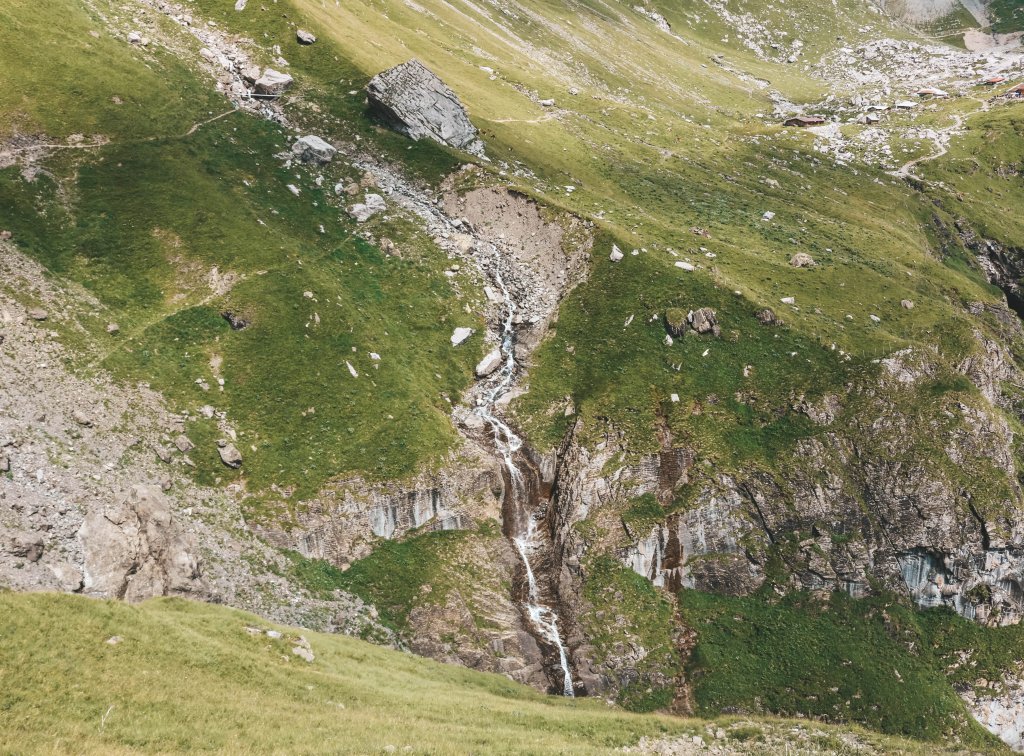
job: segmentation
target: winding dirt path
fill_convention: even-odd
[[[915,173],[914,169],[923,163],[933,161],[947,154],[952,138],[960,134],[966,119],[980,112],[987,112],[991,106],[991,101],[971,96],[970,99],[974,100],[979,106],[965,114],[956,113],[952,114],[953,124],[936,132],[932,139],[935,148],[933,152],[909,161],[890,174],[899,178],[910,178],[923,183],[931,183]]]

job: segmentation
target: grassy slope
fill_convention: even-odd
[[[701,3],[661,8],[686,44],[661,33],[629,9],[614,3],[574,3],[573,16],[545,5],[525,4],[514,14],[467,4],[424,3],[422,14],[399,2],[338,7],[299,2],[324,35],[341,40],[359,66],[371,72],[413,55],[444,72],[488,137],[491,154],[524,162],[538,176],[526,188],[550,201],[587,214],[600,212],[607,235],[598,240],[592,279],[563,306],[557,333],[537,354],[528,394],[516,407],[534,446],[555,446],[567,424],[556,408],[568,394],[586,418],[608,417],[639,451],[653,445],[652,420],[672,392],[699,401],[712,394],[726,401],[694,426],[685,402],[668,418],[677,434],[746,461],[745,449],[764,460],[765,433],[784,445],[800,434],[791,417],[751,424],[751,410],[730,399],[741,389],[762,397],[755,414],[775,418],[792,390],[824,391],[844,384],[860,367],[840,363],[831,344],[866,361],[895,348],[935,340],[936,332],[968,331],[958,306],[966,298],[982,299],[994,296],[978,277],[945,267],[930,254],[928,209],[907,188],[872,170],[852,170],[818,160],[806,135],[779,131],[754,116],[771,108],[765,90],[707,60],[722,52],[730,66],[766,80],[797,101],[821,95],[801,68],[762,62],[734,42],[722,43],[727,31]],[[841,9],[823,25],[813,7],[801,2],[767,14],[769,25],[801,31],[809,55],[822,52],[838,33],[855,42],[868,20],[862,8]],[[689,342],[665,349],[660,321],[648,322],[669,307],[718,307],[728,339],[700,358],[708,344]],[[793,329],[779,336],[758,326],[751,315],[766,304],[776,306]],[[615,267],[605,260],[612,241],[650,250]],[[554,97],[565,110],[551,120],[516,87]],[[794,251],[810,251],[822,264],[813,271],[795,271],[786,264]],[[706,267],[696,274],[680,273],[668,248]],[[689,235],[690,225],[709,228],[711,241]],[[778,305],[780,297],[796,295],[799,312]],[[758,220],[768,208],[779,213],[772,225]],[[919,303],[912,313],[898,307],[904,297]],[[743,365],[754,364],[754,380],[742,380]],[[613,60],[599,53],[610,43],[618,50]],[[718,255],[712,264],[697,247],[703,246]],[[880,327],[867,320],[869,312],[883,317]],[[741,3],[729,3],[732,12],[751,11]],[[569,196],[558,188],[569,183],[578,188]],[[571,84],[582,90],[576,98],[565,93]],[[765,185],[765,178],[780,182],[779,190]],[[478,66],[497,70],[496,81]]]
[[[909,734],[928,740],[961,739],[967,744],[993,746],[995,742],[969,715],[949,682],[966,683],[985,675],[998,679],[1020,653],[1021,628],[982,628],[945,610],[917,613],[890,599],[853,600],[841,593],[824,602],[804,594],[792,594],[780,599],[767,593],[747,598],[730,598],[683,590],[680,596],[682,614],[698,635],[698,645],[687,670],[693,676],[698,710],[709,714],[723,710],[763,711],[855,722],[885,732]],[[958,652],[966,650],[975,656],[976,666],[953,670]]]
[[[47,13],[68,19],[61,29],[32,27],[40,13],[34,4],[17,3],[0,10],[4,21],[22,30],[0,52],[6,77],[37,82],[31,99],[20,87],[3,86],[2,127],[59,141],[72,132],[103,133],[111,144],[96,150],[60,152],[48,162],[49,173],[28,184],[14,167],[0,173],[0,225],[13,231],[20,246],[56,274],[85,284],[107,309],[84,325],[103,345],[82,355],[82,364],[99,360],[120,376],[148,381],[194,418],[188,432],[201,446],[193,456],[204,483],[243,476],[253,491],[266,491],[272,484],[309,496],[329,477],[358,471],[380,479],[408,475],[441,456],[455,441],[443,395],[457,396],[470,378],[479,344],[452,351],[447,339],[455,325],[479,325],[442,273],[446,259],[422,233],[399,223],[377,222],[374,230],[395,240],[404,258],[385,258],[377,249],[354,236],[355,226],[327,195],[337,180],[359,178],[339,165],[325,168],[323,190],[309,170],[284,170],[273,155],[288,147],[279,128],[241,114],[230,115],[183,137],[190,125],[229,108],[206,81],[165,52],[145,53],[103,33],[95,40],[87,31],[100,26],[72,2],[50,0]],[[354,102],[333,102],[332,116],[352,124],[353,138],[361,129],[386,155],[400,151],[413,172],[436,176],[455,165],[443,150],[422,146],[411,152],[392,135],[376,135]],[[217,428],[195,412],[204,403],[226,412],[246,459],[241,474],[225,470],[215,455]],[[286,52],[313,87],[330,64],[332,77],[344,69],[327,43],[305,61],[293,42]],[[213,268],[238,280],[228,294],[216,293],[207,281]],[[233,333],[219,313],[231,310],[252,322],[248,329]],[[58,55],[66,71],[57,82],[38,75]],[[110,320],[122,326],[116,340],[102,333]],[[303,196],[294,198],[284,186],[299,185]],[[346,360],[361,374],[357,381],[349,375]],[[195,380],[204,379],[213,389],[205,393]],[[95,62],[102,58],[107,65],[101,76]],[[64,33],[79,41],[69,50]],[[377,367],[368,353],[382,354]]]
[[[209,751],[373,753],[390,748],[417,753],[609,753],[646,735],[703,733],[704,722],[629,714],[609,709],[602,701],[551,699],[500,677],[439,664],[344,637],[304,633],[317,657],[311,665],[290,653],[297,630],[285,628],[282,640],[247,634],[245,626],[271,629],[264,621],[238,611],[173,599],[154,600],[137,606],[67,596],[0,594],[0,751],[101,753]],[[861,733],[862,738],[884,752],[921,752],[912,743]],[[123,639],[114,646],[105,642],[114,635]]]

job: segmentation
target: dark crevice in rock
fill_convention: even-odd
[[[978,522],[980,529],[982,541],[982,548],[987,551],[990,549],[991,539],[985,520],[973,503],[969,495],[965,495],[965,499],[969,512]]]

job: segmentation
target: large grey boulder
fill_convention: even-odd
[[[155,486],[139,484],[133,486],[120,501],[94,509],[87,515],[78,533],[84,556],[84,592],[91,595],[135,601],[161,595],[203,592],[199,559],[194,541],[176,522],[161,491]]]
[[[477,130],[470,120],[457,95],[436,75],[416,60],[411,60],[375,75],[366,87],[371,111],[394,129],[416,140],[428,138],[446,145],[478,155],[483,154],[483,146],[479,139]]]
[[[292,147],[292,153],[303,162],[319,164],[330,162],[336,152],[335,148],[320,137],[313,135],[309,135],[298,138]]]
[[[256,95],[271,96],[278,96],[291,87],[294,81],[292,76],[269,68],[264,71],[262,76],[255,81],[254,86],[254,91]]]

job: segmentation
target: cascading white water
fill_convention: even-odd
[[[494,414],[495,402],[510,389],[515,376],[514,341],[514,324],[516,306],[496,264],[494,271],[494,280],[502,292],[506,309],[502,332],[501,353],[504,358],[504,364],[493,387],[488,390],[474,411],[493,428],[495,447],[501,455],[508,471],[512,489],[509,495],[516,497],[515,501],[523,501],[528,492],[524,478],[514,461],[514,455],[522,446],[522,439],[503,421]],[[528,590],[525,607],[531,622],[542,637],[558,649],[560,665],[563,675],[563,695],[574,698],[574,688],[566,650],[558,629],[558,617],[555,611],[541,603],[540,591],[530,560],[530,554],[535,547],[535,525],[532,513],[526,512],[525,531],[522,523],[516,522],[514,526],[518,533],[511,538],[525,566]]]
[[[534,521],[532,517],[528,519],[527,532],[525,536],[516,537],[513,541],[524,563],[528,582],[528,593],[526,606],[531,620],[547,640],[555,645],[559,652],[560,664],[563,674],[563,695],[574,698],[574,689],[566,651],[558,629],[558,617],[554,611],[540,603],[538,585],[529,561],[529,550],[532,546],[534,530]]]

